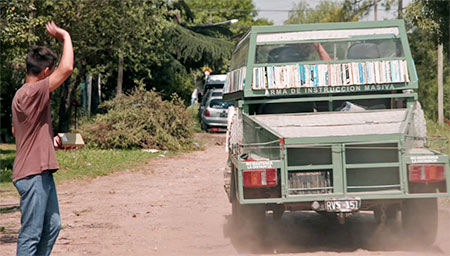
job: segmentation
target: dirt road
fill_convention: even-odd
[[[335,255],[450,255],[450,218],[449,209],[441,209],[439,213],[439,231],[435,244],[430,248],[418,248],[411,244],[404,244],[395,224],[388,228],[382,242],[371,243],[374,224],[372,214],[363,213],[352,216],[345,225],[339,225],[335,219],[328,219],[315,213],[286,213],[279,224],[269,220],[267,226],[267,234],[260,234],[256,237],[243,236],[241,232],[236,232],[229,220],[231,209],[223,189],[223,170],[226,159],[223,134],[205,135],[209,140],[206,150],[152,161],[137,170],[132,170],[90,180],[66,182],[58,186],[61,215],[63,227],[56,244],[52,255],[198,255],[274,254]],[[17,198],[0,198],[0,207],[9,206],[9,210],[0,210],[0,256],[15,255],[16,238],[21,214],[15,206],[19,203]]]

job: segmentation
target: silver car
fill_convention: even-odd
[[[207,100],[205,107],[201,115],[201,129],[208,131],[222,131],[226,130],[227,125],[228,107],[235,104],[232,102],[223,102],[222,96],[218,97],[212,97]]]
[[[212,88],[207,91],[202,100],[200,103],[198,115],[200,121],[201,121],[202,115],[207,106],[207,104],[212,97],[222,97],[223,93],[223,89],[216,88]]]

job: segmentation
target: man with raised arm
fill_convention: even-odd
[[[57,57],[52,51],[44,47],[36,47],[28,53],[26,61],[26,82],[16,93],[12,103],[12,130],[16,140],[16,156],[13,169],[13,182],[20,195],[21,223],[17,244],[17,255],[49,255],[60,231],[60,216],[57,195],[52,173],[58,169],[53,143],[53,131],[50,113],[50,93],[56,89],[71,75],[73,68],[74,54],[70,34],[51,22],[46,25],[47,34],[64,42],[62,55],[59,65],[55,70]]]

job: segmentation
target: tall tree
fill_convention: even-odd
[[[351,9],[347,8],[347,3],[337,2],[329,0],[322,0],[315,8],[311,7],[306,1],[300,1],[297,5],[293,7],[293,11],[289,15],[288,19],[283,23],[288,24],[295,24],[318,23],[336,22],[353,21],[357,21],[359,17],[359,14]]]
[[[450,118],[450,104],[443,99],[450,97],[450,88],[449,69],[448,65],[444,66],[443,59],[448,59],[449,49],[449,35],[450,5],[449,1],[415,1],[407,7],[404,16],[411,31],[413,36],[410,40],[412,47],[417,44],[420,45],[427,41],[428,47],[418,49],[418,52],[412,51],[414,55],[424,51],[428,51],[427,56],[415,57],[416,63],[419,62],[418,68],[420,68],[420,61],[427,60],[423,63],[424,72],[417,72],[421,81],[421,86],[419,89],[420,98],[424,105],[425,113],[434,120],[439,120],[441,124],[444,118]],[[436,71],[432,71],[431,67]],[[438,100],[436,105],[436,98]]]
[[[170,54],[170,62],[166,69],[161,71],[162,77],[168,77],[172,82],[169,86],[185,89],[178,92],[184,98],[189,97],[194,87],[193,80],[203,75],[199,69],[205,65],[211,67],[214,73],[226,73],[228,67],[235,41],[233,43],[232,38],[236,38],[245,31],[252,25],[272,24],[264,19],[255,19],[256,13],[254,9],[254,5],[249,0],[241,1],[227,1],[223,0],[217,1],[207,0],[203,1],[189,0],[185,1],[181,0],[177,1],[172,1],[170,6],[172,17],[175,22],[166,27],[164,34],[165,36],[166,48]],[[239,19],[239,23],[231,25],[226,22],[234,19]]]
[[[13,0],[9,1],[0,1],[0,28],[0,47],[1,45],[0,55],[0,143],[12,140],[11,131],[11,111],[10,106],[16,90],[22,85],[25,77],[25,59],[31,44],[32,46],[39,41],[39,37],[35,33],[35,29],[44,25],[47,20],[46,16],[35,17],[34,13],[36,9],[32,3],[19,0]]]
[[[368,15],[371,9],[377,7],[379,3],[385,10],[389,10],[393,2],[398,0],[342,0],[338,1],[330,0],[322,0],[314,7],[310,6],[307,1],[303,0],[298,3],[299,4],[293,6],[288,18],[284,23],[287,24],[323,23],[335,22],[358,21],[359,19]]]
[[[72,102],[80,96],[79,84],[85,80],[88,73],[93,77],[100,73],[102,77],[102,97],[106,99],[114,97],[117,92],[118,71],[122,66],[123,72],[122,88],[125,93],[135,87],[135,81],[141,81],[149,88],[156,88],[164,97],[169,98],[172,93],[176,93],[186,99],[190,96],[190,92],[194,87],[192,72],[206,64],[214,66],[218,70],[225,70],[234,45],[229,39],[233,34],[227,27],[217,27],[229,31],[225,33],[206,33],[206,29],[196,29],[186,24],[180,24],[180,8],[176,8],[177,3],[188,7],[183,1],[150,0],[136,1],[132,0],[114,1],[81,0],[72,1],[35,0],[31,1],[13,0],[8,2],[0,1],[2,29],[1,34],[1,83],[1,129],[2,141],[6,140],[5,134],[10,134],[10,103],[24,76],[24,61],[30,45],[46,45],[60,53],[60,45],[45,35],[44,24],[48,21],[53,20],[71,33],[75,52],[75,65],[73,75],[55,93],[57,97],[52,97],[53,113],[56,121],[54,127],[59,131],[68,131],[71,119]]]
[[[253,0],[187,0],[185,1],[192,11],[194,17],[192,21],[193,23],[200,24],[217,23],[229,20],[236,19],[239,21],[230,29],[235,34],[241,34],[247,31],[250,26],[259,25],[271,25],[272,23],[263,18],[256,18],[257,14],[258,14],[252,1]]]

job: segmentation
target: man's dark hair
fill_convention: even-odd
[[[49,49],[45,47],[35,47],[28,53],[26,61],[27,72],[27,75],[31,75],[36,76],[40,74],[47,66],[51,69],[55,66],[57,59],[57,57],[55,53]]]

